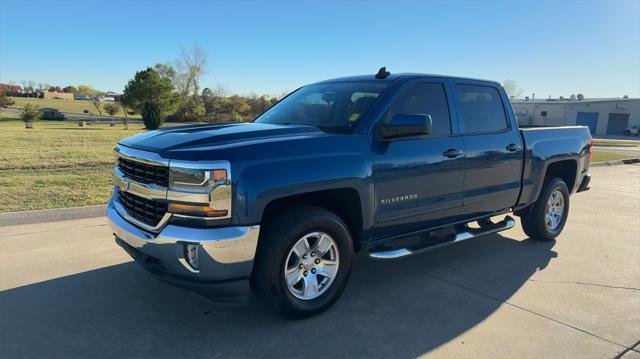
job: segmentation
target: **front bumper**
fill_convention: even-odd
[[[116,200],[112,197],[106,210],[109,223],[116,238],[116,242],[124,249],[143,267],[159,279],[204,295],[221,299],[246,296],[249,292],[248,280],[251,273],[259,235],[260,226],[205,228],[190,228],[168,224],[157,234],[140,229],[124,219],[116,210]],[[197,244],[198,264],[197,269],[191,266],[185,256],[185,244]]]

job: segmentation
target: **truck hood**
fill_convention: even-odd
[[[165,128],[140,134],[123,139],[120,144],[129,147],[157,153],[166,158],[177,158],[184,157],[184,154],[189,153],[193,160],[203,159],[203,156],[193,156],[199,152],[207,152],[230,149],[235,147],[316,137],[328,135],[314,126],[301,126],[248,123],[238,124],[194,125]]]

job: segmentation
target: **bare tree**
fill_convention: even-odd
[[[225,86],[219,83],[218,83],[215,88],[214,88],[211,90],[214,97],[225,97],[229,96],[230,92],[228,88]]]
[[[128,113],[127,115],[128,110],[125,104],[123,103],[121,103],[122,109],[123,109],[124,117],[124,124],[125,130],[128,130]]]
[[[183,48],[180,59],[177,60],[175,65],[177,72],[177,76],[179,91],[184,98],[190,96],[197,97],[200,93],[200,83],[202,76],[206,73],[208,57],[205,49],[196,44],[195,44],[192,49],[187,50]]]
[[[102,116],[101,102],[101,98],[97,96],[96,96],[92,98],[92,102],[94,106],[95,106],[98,111],[100,116]]]
[[[519,98],[524,92],[523,88],[518,87],[517,82],[514,80],[508,79],[503,82],[503,87],[510,99],[511,98]]]

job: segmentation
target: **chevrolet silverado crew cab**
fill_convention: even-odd
[[[587,127],[519,129],[507,95],[498,82],[417,74],[390,74],[383,68],[375,75],[340,78],[304,86],[285,97],[250,123],[189,125],[155,130],[124,139],[115,147],[114,192],[106,211],[117,242],[143,267],[161,280],[219,299],[246,298],[251,291],[286,317],[306,317],[331,307],[346,287],[355,253],[362,252],[376,259],[399,258],[448,244],[511,228],[516,223],[507,213],[519,216],[525,233],[535,240],[552,240],[560,234],[567,220],[571,194],[588,189],[590,179],[591,137]]]

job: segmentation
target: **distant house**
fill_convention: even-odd
[[[74,100],[74,95],[73,93],[55,92],[51,92],[45,91],[42,98],[47,99],[53,99],[70,100]]]
[[[46,120],[64,120],[65,118],[64,114],[59,111],[58,109],[52,108],[42,108],[38,111],[40,111],[41,119]]]
[[[122,94],[119,94],[111,91],[107,91],[104,96],[104,101],[111,101],[111,102],[115,101],[119,102],[122,96]]]
[[[1,84],[0,82],[0,90],[4,92],[7,96],[16,96],[21,94],[22,90],[20,86],[7,84]]]

